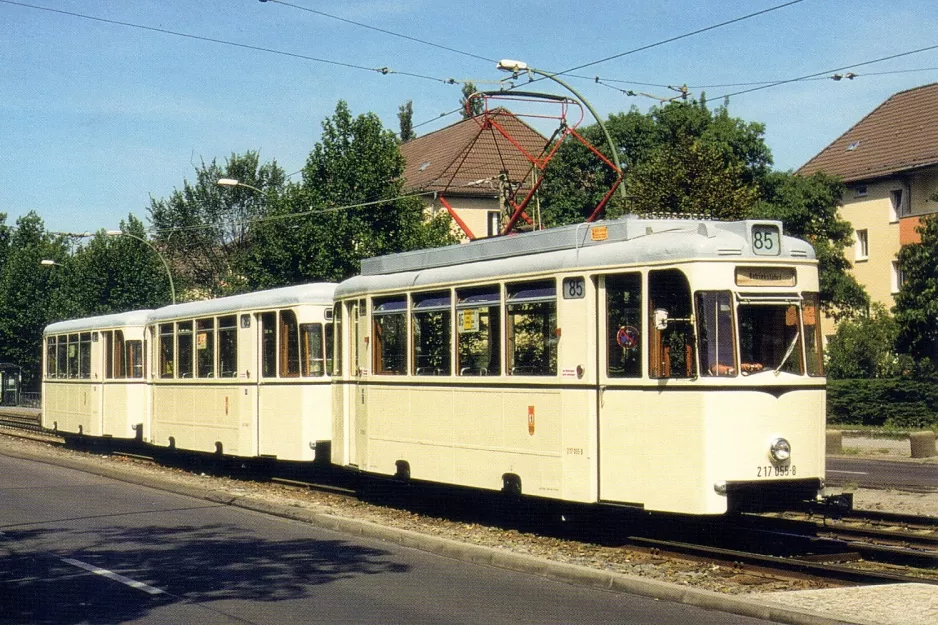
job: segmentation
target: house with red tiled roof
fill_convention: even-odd
[[[427,192],[427,203],[432,211],[449,210],[462,235],[467,239],[490,236],[499,232],[508,216],[504,206],[505,194],[520,186],[519,200],[532,183],[532,166],[528,156],[539,159],[549,140],[506,109],[496,109],[488,113],[488,117],[494,124],[485,124],[482,117],[466,119],[401,145],[400,150],[406,161],[404,176],[406,189],[411,192]],[[506,131],[500,133],[495,125]]]
[[[841,216],[854,227],[855,247],[852,258],[854,275],[866,289],[872,300],[891,308],[902,281],[896,257],[900,247],[919,240],[916,228],[922,215],[938,212],[938,203],[933,199],[938,189],[938,83],[896,93],[806,163],[795,173],[809,175],[820,171],[840,177],[847,184],[847,191],[842,199]]]

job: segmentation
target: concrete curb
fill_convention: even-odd
[[[51,457],[26,451],[3,449],[0,453],[12,457],[58,466],[172,493],[310,524],[325,529],[394,544],[482,566],[490,566],[571,584],[642,596],[776,622],[797,625],[873,625],[863,620],[842,621],[818,613],[761,603],[756,598],[728,595],[625,574],[547,560],[396,528],[386,527],[372,522],[320,513],[301,508],[261,501],[213,489],[208,477],[205,488],[178,483],[158,476],[142,475],[130,469],[98,466],[78,459]]]

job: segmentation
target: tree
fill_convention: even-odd
[[[929,360],[927,364],[934,368],[938,361],[938,216],[933,214],[922,218],[916,232],[920,234],[920,242],[904,246],[897,256],[903,279],[899,292],[895,297],[894,315],[899,328],[896,348],[900,353],[909,355],[917,361]]]
[[[471,82],[466,82],[461,89],[462,96],[460,100],[461,110],[461,115],[463,119],[468,119],[483,114],[483,101],[479,98],[470,98],[476,91],[476,85]]]
[[[423,204],[417,197],[403,197],[404,161],[393,133],[383,128],[379,118],[371,112],[353,117],[346,102],[339,101],[332,117],[323,121],[322,137],[311,152],[303,169],[301,183],[290,185],[267,219],[257,229],[256,244],[251,254],[251,274],[255,286],[271,287],[313,280],[337,281],[358,273],[362,258],[454,242],[449,220],[441,216],[426,220]]]
[[[412,100],[408,100],[406,104],[400,105],[398,115],[400,127],[400,133],[399,137],[401,143],[405,143],[417,137],[413,127],[413,105]]]
[[[56,312],[50,305],[54,288],[58,275],[55,267],[42,268],[39,261],[64,256],[66,247],[62,238],[54,238],[45,232],[43,223],[37,214],[31,212],[17,219],[15,228],[7,232],[8,236],[3,263],[0,267],[0,361],[16,364],[22,368],[25,388],[36,388],[41,377],[42,333],[45,326],[56,319]]]
[[[250,151],[242,155],[232,154],[221,167],[214,160],[197,168],[195,182],[184,181],[182,190],[175,190],[168,199],[152,200],[149,213],[156,232],[155,241],[181,279],[182,287],[189,288],[192,296],[216,296],[237,293],[247,289],[246,264],[250,251],[254,221],[265,217],[286,182],[285,174],[276,162],[260,164],[258,152]],[[219,187],[217,181],[223,178],[234,178],[244,184],[234,187]]]
[[[869,314],[863,314],[843,320],[838,324],[836,333],[829,341],[826,352],[828,359],[827,374],[831,379],[888,378],[898,376],[904,368],[894,349],[895,341],[898,334],[898,325],[881,304],[874,304]]]
[[[806,240],[813,245],[819,265],[820,299],[822,310],[836,320],[864,313],[869,305],[869,298],[864,289],[848,271],[852,266],[843,253],[852,243],[853,231],[851,225],[839,216],[838,210],[845,187],[839,179],[822,173],[817,173],[809,177],[799,176],[786,172],[775,172],[765,177],[762,186],[762,198],[750,213],[753,218],[774,219],[782,221],[785,234]]]

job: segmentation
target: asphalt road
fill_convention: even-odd
[[[827,483],[831,485],[855,484],[860,487],[902,487],[918,489],[938,490],[938,465],[909,462],[894,462],[883,460],[871,460],[860,457],[854,458],[840,456],[834,457],[828,456],[826,463],[826,473]]]
[[[763,621],[648,598],[584,588],[511,571],[467,563],[392,544],[347,535],[230,506],[216,504],[46,464],[0,455],[0,623],[59,624],[77,623],[280,623],[634,623],[755,624]]]

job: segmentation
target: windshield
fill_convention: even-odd
[[[740,372],[746,374],[767,371],[786,372],[801,376],[804,372],[803,353],[799,328],[799,310],[797,306],[780,304],[750,305],[746,304],[738,307],[740,351]]]

